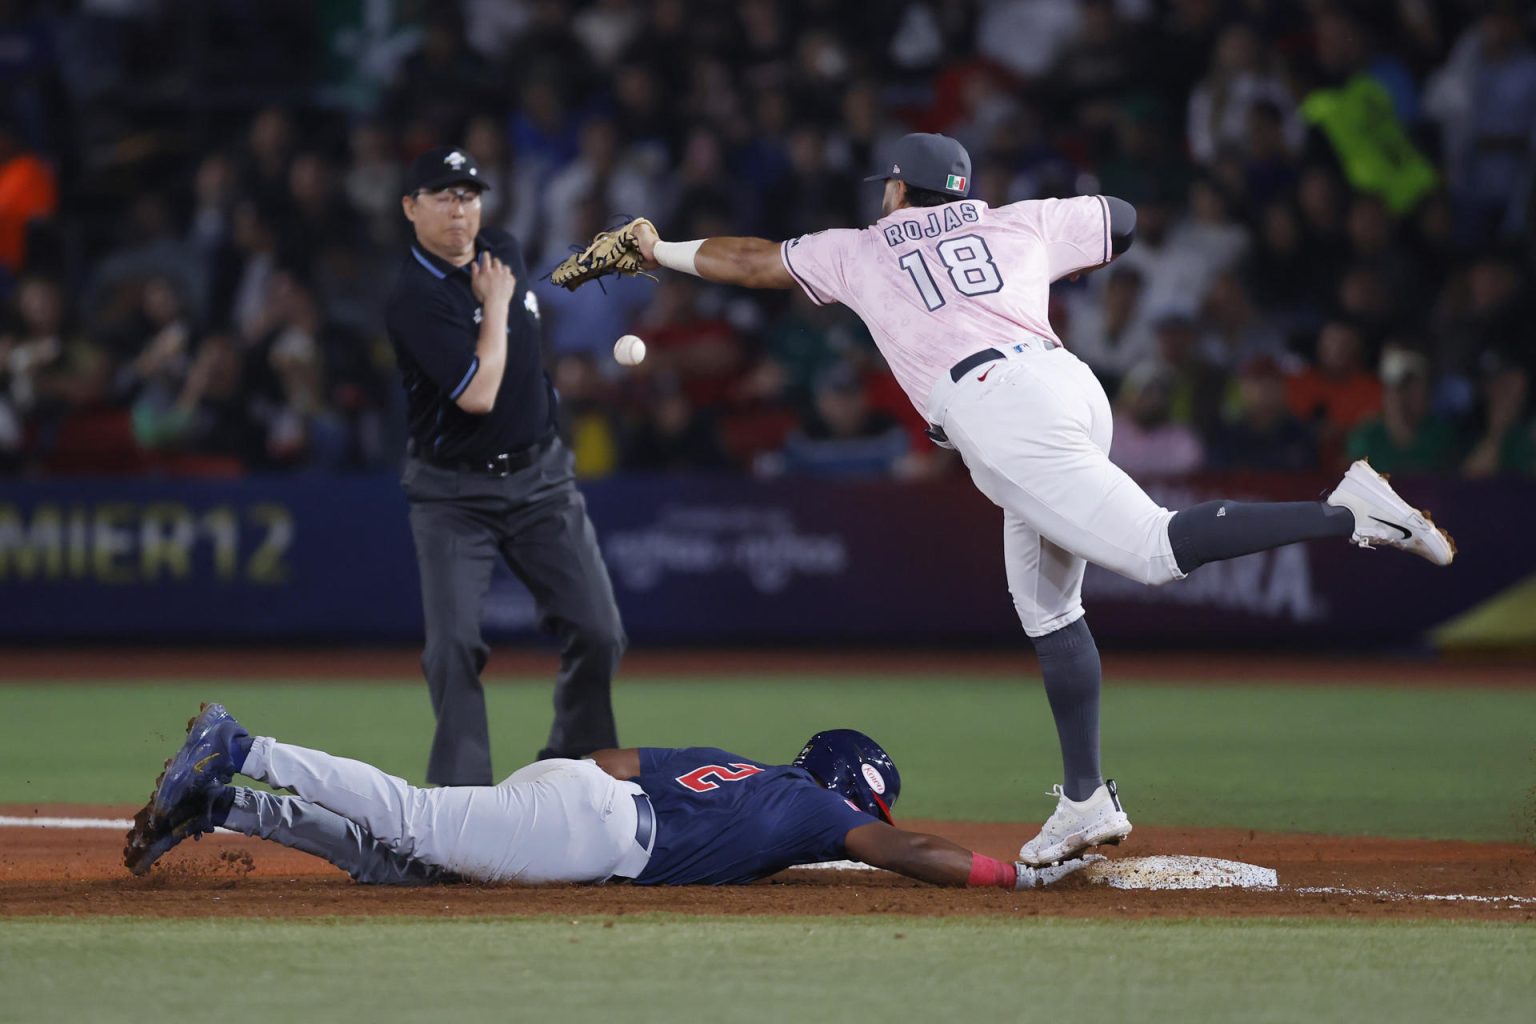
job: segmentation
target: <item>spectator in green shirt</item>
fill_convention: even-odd
[[[1472,478],[1511,474],[1536,474],[1536,419],[1530,416],[1527,406],[1529,378],[1526,370],[1519,364],[1491,355],[1485,362],[1483,381],[1485,427],[1462,464],[1463,475]]]
[[[1429,361],[1422,354],[1392,347],[1383,354],[1379,371],[1384,387],[1381,413],[1358,426],[1350,435],[1347,448],[1350,459],[1368,458],[1373,468],[1382,473],[1408,473],[1445,471],[1456,467],[1458,454],[1455,430],[1450,423],[1430,413]]]

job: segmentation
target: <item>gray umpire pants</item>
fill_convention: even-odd
[[[426,779],[436,785],[491,785],[493,780],[488,725],[480,674],[490,654],[480,629],[483,604],[498,557],[529,589],[540,612],[540,627],[561,641],[560,668],[554,692],[554,721],[540,758],[575,757],[618,745],[611,700],[611,681],[627,644],[611,585],[582,496],[575,487],[572,454],[557,438],[534,464],[504,477],[443,468],[408,457],[401,482],[407,496],[421,582],[426,641],[422,662],[437,719]]]

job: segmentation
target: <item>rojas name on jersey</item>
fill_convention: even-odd
[[[960,228],[965,224],[979,223],[979,213],[974,203],[962,202],[947,204],[927,211],[926,224],[916,219],[906,220],[886,226],[883,230],[888,245],[894,247],[909,241],[918,241],[925,237],[932,238],[946,232]]]

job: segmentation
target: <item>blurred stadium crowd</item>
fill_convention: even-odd
[[[255,471],[360,470],[393,466],[403,449],[401,401],[381,323],[383,295],[402,255],[401,174],[410,157],[438,143],[464,144],[490,174],[484,221],[513,230],[539,274],[617,214],[649,214],[672,239],[747,233],[777,238],[876,218],[880,191],[857,180],[907,130],[944,131],[967,144],[975,162],[973,195],[992,204],[1096,191],[1121,196],[1139,207],[1138,243],[1111,266],[1055,290],[1053,320],[1066,343],[1101,375],[1118,411],[1113,458],[1138,476],[1203,470],[1325,471],[1364,453],[1379,469],[1469,474],[1536,473],[1536,422],[1532,418],[1536,59],[1527,4],[1394,0],[1356,4],[1275,0],[740,0],[731,4],[677,0],[85,0],[70,4],[0,0],[0,472],[230,474]],[[538,284],[550,363],[581,474],[684,470],[923,477],[958,469],[931,445],[856,318],[787,293],[743,293],[670,274],[570,294]],[[646,338],[652,355],[638,372],[620,369],[606,353],[628,329]]]

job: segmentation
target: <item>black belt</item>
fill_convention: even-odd
[[[973,369],[992,361],[1006,358],[1004,354],[992,348],[988,348],[979,351],[961,360],[950,369],[950,375],[953,382],[958,383],[965,374]]]
[[[435,457],[421,450],[414,440],[408,442],[407,453],[429,464],[440,468],[499,477],[504,477],[531,466],[552,444],[556,435],[552,433],[530,446],[510,452],[499,453],[487,459],[446,459]]]
[[[958,362],[951,367],[949,374],[954,383],[958,383],[965,374],[989,362],[1006,358],[1004,354],[993,348],[987,348],[974,353]],[[935,424],[929,424],[924,431],[935,443],[945,447],[952,447],[942,427]]]
[[[643,849],[649,850],[655,834],[655,818],[653,806],[648,796],[643,793],[633,793],[633,797],[635,804],[637,816],[637,822],[635,834],[635,842]]]

